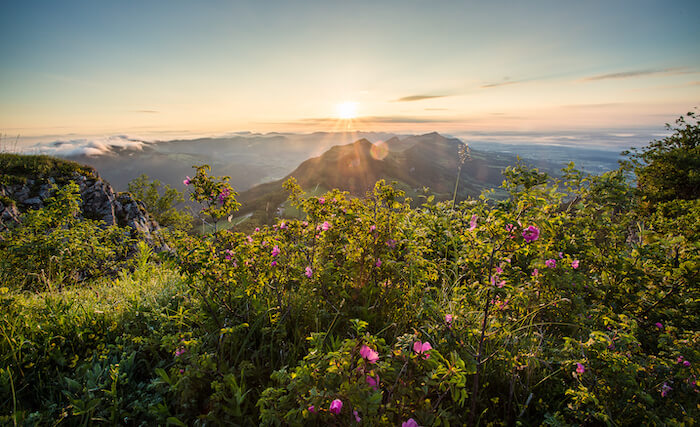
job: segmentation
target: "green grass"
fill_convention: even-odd
[[[96,174],[95,170],[91,167],[45,155],[24,155],[8,153],[0,153],[0,184],[7,184],[24,183],[28,179],[42,177],[53,177],[58,183],[62,183],[66,182],[76,173],[90,177]]]

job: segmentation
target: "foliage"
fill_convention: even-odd
[[[676,200],[691,200],[700,198],[700,125],[697,114],[689,111],[685,117],[681,116],[676,121],[676,128],[667,123],[666,128],[673,131],[672,135],[662,139],[654,141],[640,150],[636,150],[629,156],[635,168],[639,187],[644,199],[653,207],[654,203]]]
[[[130,239],[123,230],[115,226],[103,227],[96,221],[82,219],[78,216],[80,209],[79,187],[74,182],[57,189],[54,185],[54,194],[46,200],[46,205],[41,209],[27,212],[22,217],[22,226],[13,228],[4,239],[0,240],[0,277],[5,284],[17,289],[42,290],[54,282],[62,286],[77,283],[89,278],[115,271],[127,253]]]
[[[159,180],[150,181],[147,175],[143,174],[128,183],[128,191],[138,200],[144,203],[147,211],[151,214],[161,227],[168,227],[173,229],[186,231],[191,227],[192,219],[188,213],[178,210],[175,205],[184,201],[183,193],[167,185],[163,186]],[[163,190],[161,195],[161,185]]]
[[[230,230],[176,239],[174,261],[183,277],[156,260],[145,244],[138,247],[133,273],[123,272],[116,282],[93,288],[109,294],[102,300],[85,287],[30,296],[6,289],[0,291],[0,303],[7,314],[0,324],[0,394],[0,422],[37,422],[205,425],[214,424],[263,425],[520,425],[691,425],[700,417],[698,373],[700,361],[700,241],[700,207],[697,199],[672,199],[649,214],[637,190],[628,183],[626,168],[591,177],[569,165],[557,180],[518,164],[505,172],[508,198],[495,201],[491,194],[457,204],[435,202],[431,196],[415,209],[404,193],[381,181],[362,199],[337,190],[309,196],[292,180],[285,185],[300,216],[245,233]],[[214,221],[226,217],[237,205],[225,179],[209,178],[203,166],[189,183],[193,197]]]
[[[222,218],[229,218],[232,212],[238,210],[240,205],[235,198],[237,194],[230,185],[228,176],[219,177],[207,175],[210,168],[207,164],[200,166],[195,166],[196,172],[195,177],[191,178],[187,177],[183,183],[191,188],[190,199],[202,205],[200,212],[200,218],[205,222],[205,217],[209,217],[213,223],[216,231],[216,226]]]

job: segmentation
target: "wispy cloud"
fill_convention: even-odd
[[[130,112],[137,113],[151,114],[155,114],[160,113],[160,112],[156,110],[152,110],[145,109],[141,110],[130,110]]]
[[[583,81],[593,81],[613,79],[623,79],[659,75],[686,74],[690,72],[685,68],[680,67],[676,68],[656,69],[635,70],[613,73],[602,74],[584,78]]]
[[[440,98],[449,96],[451,95],[439,94],[423,94],[419,95],[413,95],[400,98],[394,101],[397,102],[408,102],[424,100],[429,99]]]
[[[512,81],[508,80],[508,81],[499,82],[495,83],[490,83],[482,85],[481,88],[491,88],[510,85],[519,84],[526,82],[521,80],[516,81]]]

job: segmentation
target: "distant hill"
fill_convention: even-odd
[[[459,148],[464,145],[459,139],[445,137],[437,133],[402,138],[394,137],[386,141],[374,144],[366,139],[360,139],[352,144],[333,147],[321,155],[304,161],[290,174],[279,180],[256,186],[240,194],[239,199],[243,205],[241,213],[263,213],[264,221],[271,221],[287,198],[288,194],[283,188],[283,183],[290,177],[294,177],[305,191],[316,192],[334,188],[347,191],[356,196],[361,196],[374,187],[376,181],[383,179],[389,182],[396,181],[401,189],[414,198],[426,186],[439,199],[451,199],[459,168]],[[463,166],[457,196],[458,200],[478,196],[482,190],[499,186],[503,179],[501,171],[516,162],[516,156],[506,154],[472,151],[470,157]],[[552,166],[540,161],[539,166]]]

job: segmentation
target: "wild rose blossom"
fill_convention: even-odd
[[[579,363],[577,363],[576,373],[577,372],[579,374],[583,374],[585,371],[585,366],[583,364]]]
[[[369,229],[370,232],[374,232],[376,230],[376,226],[375,225],[371,225],[369,228]]]
[[[661,388],[661,395],[662,397],[666,397],[667,395],[672,389],[665,381]]]
[[[309,278],[311,278],[313,275],[313,271],[311,267],[309,266],[307,266],[304,274]]]
[[[578,269],[580,264],[579,265],[579,260],[573,260],[571,264],[572,268],[574,269]]]
[[[312,405],[308,407],[308,411],[311,413],[316,413],[316,410],[314,405]]]
[[[373,377],[369,376],[366,376],[366,382],[372,389],[377,390],[379,381]]]
[[[452,326],[453,316],[450,314],[446,314],[445,317],[445,323],[450,327]]]
[[[330,229],[331,228],[331,224],[326,221],[325,220],[321,226],[321,230],[326,231]]]
[[[279,226],[280,229],[286,229],[288,228],[286,224],[287,223],[283,221]]]
[[[536,241],[539,237],[540,233],[540,231],[537,227],[533,226],[528,226],[522,233],[522,235],[526,242],[529,243]]]
[[[655,326],[659,329],[663,329],[664,328],[662,323],[658,322],[656,324],[655,322]]]
[[[556,260],[554,259],[549,259],[545,261],[545,265],[549,268],[555,268],[556,266]]]
[[[532,276],[536,276],[535,277],[539,275],[539,272],[537,268],[535,268],[534,270],[533,268]]]
[[[186,186],[189,186],[191,182],[191,178],[189,176],[185,176],[187,177],[183,180],[183,184]]]
[[[373,364],[377,362],[378,358],[378,353],[366,345],[363,345],[360,351],[360,354],[362,358]]]
[[[318,200],[320,204],[324,204],[325,202],[325,198],[323,197],[319,197]]]
[[[361,422],[361,418],[358,413],[357,410],[353,410],[353,414],[357,423],[359,423]]]
[[[277,265],[277,261],[272,261],[270,265],[272,266],[270,267],[276,267]]]
[[[477,222],[478,216],[474,214],[471,218],[470,220],[470,224],[469,231],[473,231],[476,227],[477,226]]]
[[[412,418],[410,418],[410,419],[402,423],[402,427],[420,427],[418,423]]]
[[[225,251],[225,259],[227,260],[231,260],[231,259],[234,254],[233,250],[227,249]]]
[[[278,245],[274,245],[274,246],[271,253],[272,257],[276,257],[277,256],[281,253],[280,252]]]
[[[187,350],[183,347],[179,347],[175,352],[175,356],[178,357],[182,356]]]
[[[380,258],[377,258],[376,262],[375,263],[375,267],[379,268],[382,264],[382,262]]]
[[[330,412],[336,415],[340,414],[343,404],[342,400],[338,399],[336,399],[331,402],[329,409]]]
[[[416,354],[421,355],[425,359],[427,359],[431,356],[426,352],[432,349],[431,343],[427,342],[422,343],[421,341],[416,341],[413,346],[413,349]]]

